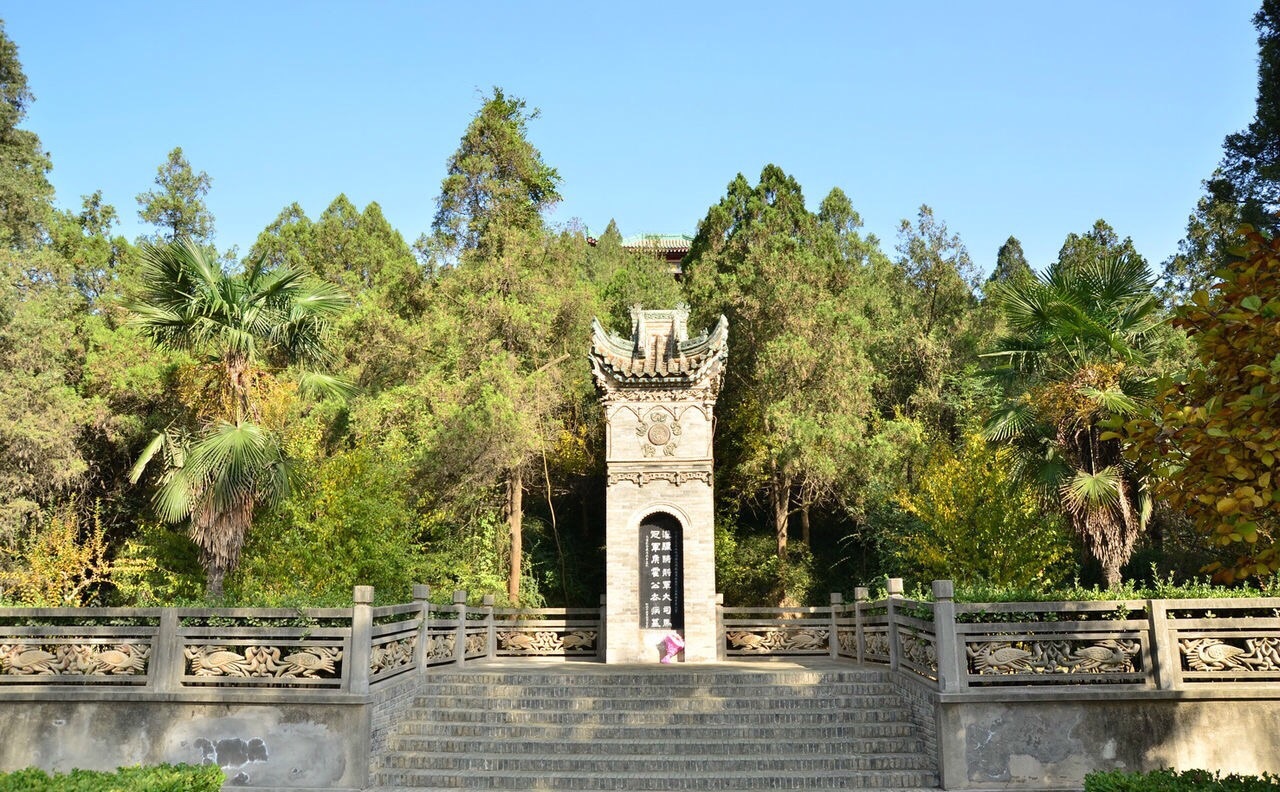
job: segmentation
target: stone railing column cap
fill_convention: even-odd
[[[353,596],[354,603],[360,605],[367,605],[372,604],[374,597],[374,587],[366,585],[359,585],[354,587]]]
[[[416,600],[425,600],[430,598],[430,586],[425,584],[414,584],[412,587],[412,598]]]
[[[870,595],[869,588],[865,586],[859,586],[854,588],[854,597],[855,601],[867,601]]]
[[[453,594],[453,602],[456,604],[465,604],[467,600],[467,590],[455,590]]]
[[[888,595],[891,597],[902,595],[904,590],[903,578],[888,578],[886,587]]]
[[[954,584],[952,580],[934,580],[932,583],[932,590],[933,596],[936,601],[948,601],[954,599]]]

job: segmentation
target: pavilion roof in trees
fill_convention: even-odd
[[[591,358],[597,384],[604,389],[647,387],[661,388],[707,386],[717,389],[727,352],[728,321],[723,315],[712,330],[692,339],[688,337],[687,324],[689,309],[684,304],[668,310],[644,310],[638,305],[632,308],[632,332],[630,340],[610,333],[597,320],[593,320]]]

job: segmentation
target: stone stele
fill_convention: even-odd
[[[713,510],[713,410],[722,380],[727,351],[728,321],[722,315],[713,330],[690,340],[687,329],[688,306],[680,305],[670,310],[632,309],[632,331],[629,340],[610,333],[597,321],[593,322],[591,359],[605,414],[607,477],[605,662],[611,663],[656,663],[662,658],[665,636],[679,632],[685,643],[682,659],[687,662],[715,662],[719,650],[716,623]]]

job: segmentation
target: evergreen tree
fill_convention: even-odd
[[[1254,119],[1245,130],[1227,136],[1224,142],[1224,156],[1221,167],[1225,179],[1232,188],[1229,198],[1238,206],[1241,221],[1272,232],[1280,231],[1280,0],[1263,0],[1260,10],[1254,15],[1253,22],[1258,31],[1259,59],[1258,92]]]
[[[448,420],[465,423],[474,438],[489,438],[482,452],[465,461],[460,456],[476,446],[461,443],[456,435],[448,441],[447,458],[501,488],[500,508],[509,533],[508,599],[519,603],[522,589],[524,497],[527,476],[559,434],[565,402],[574,400],[567,380],[589,388],[585,360],[579,353],[595,304],[581,272],[581,251],[570,236],[548,234],[541,214],[558,199],[558,176],[526,138],[527,124],[537,113],[526,113],[524,102],[495,89],[465,130],[442,185],[433,230],[441,247],[457,256],[457,265],[438,285],[452,343],[448,373],[457,383],[458,408]]]
[[[95,309],[100,307],[99,302],[109,295],[119,296],[122,264],[132,248],[122,236],[113,236],[112,231],[119,222],[115,207],[103,201],[101,190],[90,195],[83,196],[81,212],[61,211],[55,213],[50,235],[53,249],[66,260],[71,267],[74,286]]]
[[[1187,222],[1186,236],[1179,242],[1177,252],[1163,263],[1161,278],[1162,291],[1167,300],[1180,299],[1208,286],[1215,271],[1231,258],[1229,250],[1240,242],[1237,233],[1241,221],[1240,208],[1231,197],[1236,192],[1219,168],[1210,178],[1202,183],[1205,191]]]
[[[40,241],[52,210],[51,206],[54,190],[47,178],[52,164],[36,133],[18,127],[25,117],[29,106],[34,99],[19,61],[17,47],[6,35],[0,21],[0,244],[10,248],[30,247]]]
[[[540,154],[527,139],[528,122],[538,117],[538,111],[527,111],[523,100],[507,95],[496,86],[464,133],[458,149],[449,159],[432,227],[444,250],[455,255],[463,250],[477,248],[491,225],[528,232],[541,231],[544,213],[559,201],[558,185],[560,178],[556,170],[542,162]]]
[[[1136,250],[1130,237],[1121,238],[1111,225],[1103,219],[1098,219],[1088,231],[1082,234],[1069,233],[1060,249],[1056,265],[1060,269],[1066,270],[1083,267],[1103,259],[1123,257],[1132,260],[1145,267],[1147,262]]]
[[[1209,285],[1215,272],[1232,259],[1228,251],[1241,242],[1236,233],[1242,222],[1273,234],[1280,233],[1280,0],[1263,0],[1261,7],[1252,20],[1258,31],[1259,56],[1258,89],[1254,119],[1245,130],[1227,136],[1224,141],[1224,156],[1219,166],[1203,184],[1204,192],[1188,220],[1186,237],[1180,241],[1178,251],[1164,263],[1162,279],[1166,297],[1182,299]]]
[[[1034,273],[1027,261],[1020,241],[1011,235],[999,249],[995,267],[987,283],[1004,283],[1011,282],[1023,284],[1034,278]]]
[[[140,207],[139,218],[157,228],[156,233],[149,238],[155,242],[174,242],[184,239],[189,239],[200,245],[211,245],[214,232],[214,220],[205,203],[205,197],[211,186],[211,178],[203,171],[196,173],[184,155],[181,147],[176,147],[169,154],[165,163],[158,167],[155,182],[157,189],[139,194],[136,199]]]
[[[800,185],[776,165],[767,165],[753,188],[740,173],[729,185],[726,194],[702,219],[686,262],[687,292],[696,311],[694,321],[706,326],[721,313],[730,321],[730,365],[717,410],[722,418],[715,453],[730,489],[742,500],[763,500],[768,509],[779,561],[788,560],[791,516],[798,511],[804,516],[817,497],[835,498],[836,483],[858,478],[875,446],[869,440],[875,415],[872,393],[876,375],[868,357],[876,333],[865,306],[879,293],[872,285],[874,262],[882,254],[857,235],[858,218],[843,193],[836,190],[823,201],[820,215],[807,211]]]

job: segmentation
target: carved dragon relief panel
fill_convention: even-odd
[[[837,631],[837,639],[840,653],[845,655],[856,656],[857,650],[857,634],[856,629],[850,628],[842,628]]]
[[[408,666],[413,663],[414,652],[417,645],[418,637],[416,633],[400,639],[372,646],[370,657],[370,671],[371,675]]]
[[[456,641],[456,631],[451,630],[447,632],[441,632],[429,633],[426,637],[424,648],[426,657],[428,661],[448,660],[454,657]]]
[[[145,675],[151,652],[150,645],[143,643],[99,644],[95,643],[50,643],[31,642],[23,643],[0,644],[0,675],[25,676],[98,676]]]
[[[745,630],[728,630],[725,636],[731,651],[756,654],[791,653],[824,653],[828,651],[828,630],[819,628],[774,628],[770,627]]]
[[[866,656],[888,659],[890,654],[890,650],[888,634],[884,631],[884,627],[877,630],[868,629],[864,635],[864,650]]]
[[[199,677],[227,677],[332,679],[341,676],[336,666],[342,660],[343,652],[339,646],[234,646],[207,644],[184,647],[183,653],[187,661],[187,673]]]
[[[467,657],[472,657],[487,654],[487,633],[483,632],[468,632],[465,638],[465,643],[464,652]]]
[[[1060,639],[1056,640],[1008,641],[971,641],[966,643],[966,653],[970,673],[981,675],[1016,674],[1041,674],[1045,675],[1089,673],[1096,674],[1126,674],[1136,672],[1134,659],[1140,652],[1140,643],[1136,640],[1108,639],[1094,641],[1087,639]]]
[[[500,631],[496,634],[498,649],[501,654],[545,655],[595,654],[599,631],[582,629],[561,631],[529,629],[513,629]]]
[[[918,633],[910,630],[899,629],[899,646],[902,659],[907,661],[919,669],[930,669],[936,676],[937,666],[937,658],[935,642],[932,636]]]

